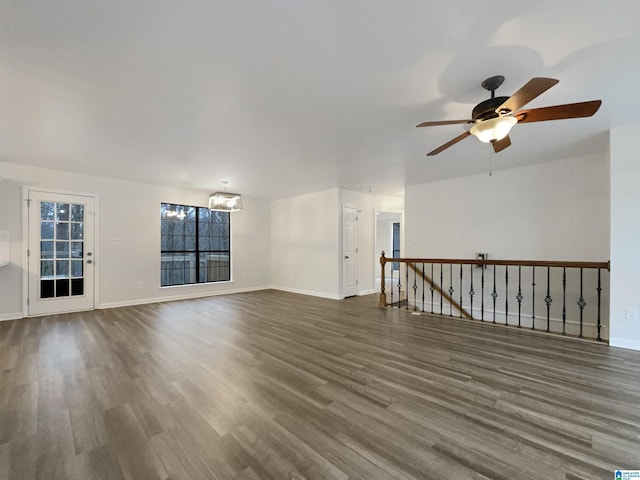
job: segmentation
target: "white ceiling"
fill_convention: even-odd
[[[602,98],[603,106],[593,118],[517,125],[511,135],[513,146],[493,158],[493,170],[606,151],[610,127],[640,121],[639,95],[640,1],[399,0],[20,0],[0,2],[0,160],[147,182],[216,190],[228,179],[232,189],[252,196],[276,198],[335,187],[382,194],[400,194],[405,186],[487,171],[490,147],[471,138],[432,158],[424,154],[462,132],[460,125],[415,129],[421,121],[469,118],[472,107],[489,96],[479,83],[497,73],[507,78],[497,95],[511,95],[533,76],[557,77],[561,82],[527,106],[532,108]]]

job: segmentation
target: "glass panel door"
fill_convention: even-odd
[[[47,192],[29,191],[29,263],[30,267],[29,282],[29,298],[28,303],[30,315],[89,309],[93,308],[93,197],[66,195]]]

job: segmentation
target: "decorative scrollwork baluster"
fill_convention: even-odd
[[[421,311],[424,312],[425,300],[425,284],[424,286],[425,280],[425,264],[426,263],[422,262],[422,307]]]
[[[518,303],[518,327],[521,327],[521,306],[523,298],[521,286],[521,266],[518,266],[518,292],[516,296],[516,299]]]
[[[545,301],[547,309],[547,321],[546,332],[550,332],[550,308],[552,301],[552,299],[550,295],[550,267],[547,267],[547,291],[545,299]]]
[[[566,286],[567,282],[566,277],[566,266],[563,270],[562,284],[563,286],[563,295],[562,318],[562,335],[566,335]]]
[[[399,264],[398,277],[397,289],[398,291],[398,300],[397,305],[398,303],[398,309],[401,309],[402,298],[401,297],[401,267],[402,263]]]
[[[580,268],[580,297],[577,303],[580,312],[579,327],[579,338],[583,338],[583,313],[584,309],[587,305],[583,295],[583,270],[584,269]]]
[[[498,295],[496,288],[496,267],[494,264],[493,269],[493,287],[492,291],[491,296],[493,300],[493,319],[492,323],[496,324],[496,302]]]
[[[600,341],[602,340],[601,335],[601,294],[602,290],[601,283],[601,270],[599,267],[597,270],[597,340]]]
[[[473,298],[475,294],[473,284],[473,265],[469,265],[470,273],[470,288],[469,292],[470,302],[470,311],[472,318],[473,316]]]
[[[460,295],[459,293],[460,306],[463,307],[463,292],[462,288],[463,274],[463,266],[464,265],[460,264],[460,276],[459,289]],[[459,312],[459,317],[462,318],[462,307]]]
[[[484,321],[484,282],[485,284],[484,273],[485,267],[483,264],[481,267],[481,321]]]
[[[433,315],[434,311],[434,290],[435,290],[433,285],[434,279],[434,265],[435,264],[431,263],[431,281],[430,285],[431,301],[431,312]]]
[[[509,278],[508,269],[508,265],[505,265],[505,324],[507,325],[509,324],[508,317],[508,283]]]
[[[441,262],[440,267],[440,282],[439,287],[440,285],[440,290],[438,291],[442,292],[443,284],[443,265]],[[444,314],[443,313],[443,296],[441,292],[440,294],[440,315]]]
[[[406,297],[405,310],[409,310],[409,290],[408,292],[409,284],[409,263],[405,263],[405,284],[407,289],[406,293]]]
[[[453,280],[453,275],[452,271],[453,267],[453,264],[450,264],[450,285],[448,290],[449,296],[450,312],[449,316],[453,316],[452,314],[452,310],[453,306],[452,303],[454,291],[452,284]]]
[[[414,311],[417,311],[417,298],[416,300],[418,286],[417,285],[417,273],[416,271],[417,267],[416,265],[413,271],[414,271],[414,277],[413,288],[412,286],[414,293]]]
[[[535,278],[535,266],[533,266],[532,269],[532,318],[532,325],[531,329],[535,331],[535,319],[536,321],[535,312],[535,285],[536,287]]]

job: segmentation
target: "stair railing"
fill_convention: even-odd
[[[582,338],[593,338],[601,342],[607,336],[610,262],[541,261],[468,259],[408,258],[386,258],[383,251],[380,258],[381,270],[379,304],[419,312],[498,323]],[[393,265],[387,273],[387,264]],[[387,289],[387,279],[391,283]],[[393,264],[401,268],[394,269]]]

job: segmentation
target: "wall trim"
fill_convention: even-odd
[[[5,321],[16,320],[25,318],[22,312],[12,312],[14,313],[10,313],[0,314],[0,321]]]
[[[209,292],[189,293],[185,294],[160,297],[147,298],[138,300],[132,300],[104,303],[96,306],[96,309],[106,309],[156,303],[202,298],[239,293],[243,293],[270,289],[270,286],[259,286],[255,287],[241,288],[236,289],[224,290],[213,292]]]
[[[640,351],[640,341],[629,340],[620,338],[613,337],[609,340],[609,344],[611,347],[615,347],[627,349]]]
[[[359,296],[363,296],[377,293],[378,292],[374,289],[369,289],[365,290],[359,291],[357,295]]]
[[[272,285],[270,288],[276,290],[299,294],[312,296],[330,299],[338,300],[342,300],[344,297],[338,294],[330,294],[323,292],[319,292],[292,288],[277,286]]]

